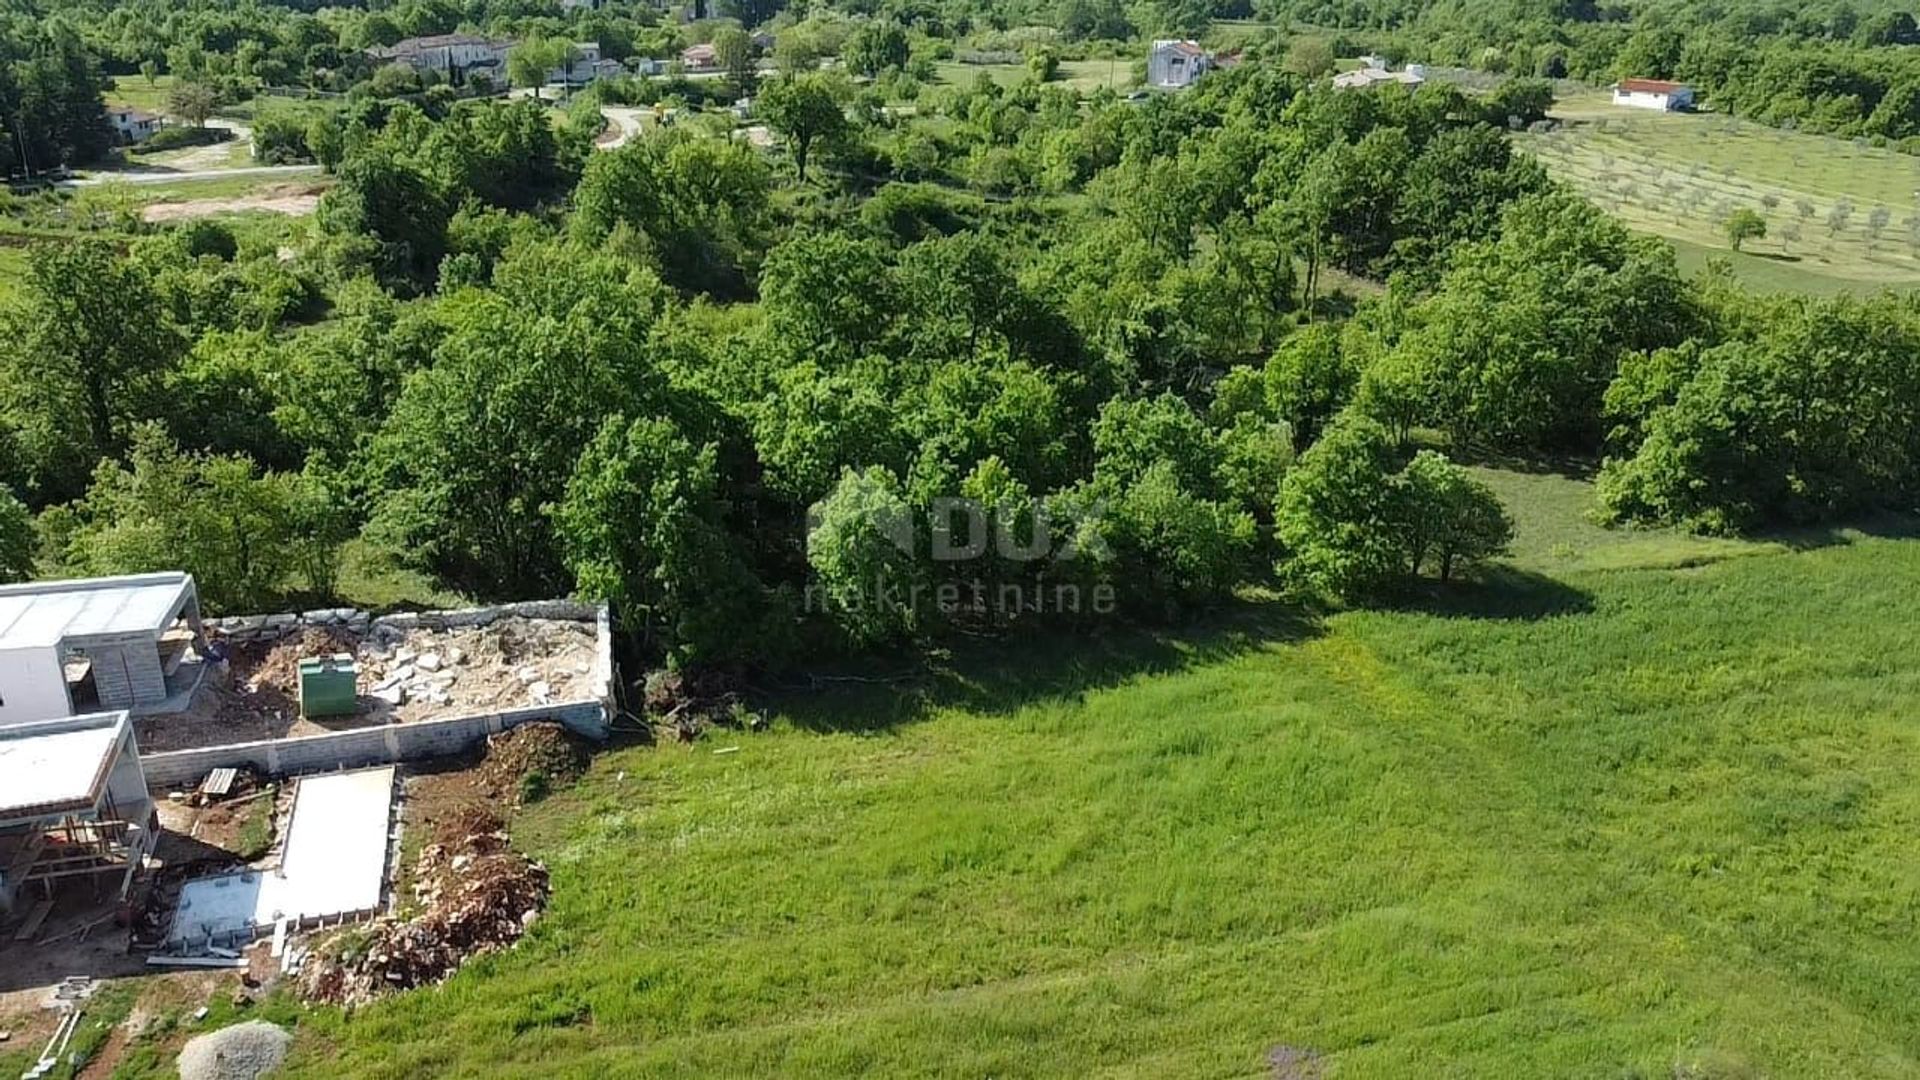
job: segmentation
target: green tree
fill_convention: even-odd
[[[564,39],[535,37],[522,41],[510,50],[507,57],[507,75],[511,85],[536,91],[545,86],[552,71],[567,65],[573,57],[572,45]]]
[[[75,515],[77,523],[66,544],[65,562],[77,572],[97,576],[179,569],[194,573],[210,613],[270,610],[291,586],[303,561],[302,536],[295,528],[298,477],[263,473],[247,458],[182,452],[158,425],[143,425],[135,431],[126,463],[103,463]]]
[[[757,83],[754,46],[751,38],[744,30],[737,27],[724,27],[715,33],[712,42],[718,63],[725,73],[730,87],[736,96],[744,97],[752,94]]]
[[[817,74],[785,75],[769,84],[756,105],[771,127],[785,137],[794,159],[799,181],[804,184],[809,156],[817,146],[837,140],[847,133],[849,125],[835,85],[826,75]]]
[[[329,115],[316,116],[309,122],[305,131],[305,141],[315,161],[329,172],[336,171],[345,153],[345,135],[337,119]]]
[[[762,156],[743,143],[695,136],[672,135],[637,140],[611,151],[593,155],[573,193],[572,231],[584,242],[599,244],[622,224],[639,233],[665,278],[682,289],[720,292],[744,290],[748,269],[758,264],[772,218],[772,176]]]
[[[178,82],[169,91],[167,102],[168,111],[190,126],[196,128],[203,128],[218,103],[218,94],[213,88],[201,83],[191,82]]]
[[[1309,80],[1316,79],[1333,71],[1336,59],[1332,47],[1326,39],[1320,37],[1302,36],[1291,39],[1283,63],[1284,69]]]
[[[1320,272],[1327,259],[1327,251],[1335,218],[1345,204],[1348,181],[1354,171],[1353,149],[1343,142],[1314,157],[1287,198],[1287,215],[1301,241],[1301,247],[1306,260],[1302,308],[1311,316],[1317,299]]]
[[[1504,81],[1486,96],[1483,107],[1487,123],[1497,127],[1523,127],[1545,119],[1554,103],[1552,84],[1547,79],[1531,78],[1511,78]]]
[[[1284,340],[1265,367],[1265,401],[1275,417],[1290,426],[1296,450],[1304,450],[1316,440],[1329,421],[1349,403],[1358,386],[1361,371],[1342,354],[1339,332],[1329,326],[1315,325],[1302,329]]]
[[[1337,419],[1288,472],[1275,508],[1276,536],[1284,554],[1279,570],[1285,580],[1306,593],[1351,600],[1394,581],[1407,568],[1405,548],[1397,528],[1402,513],[1395,479],[1395,442],[1385,428],[1373,421],[1348,412]]]
[[[1408,464],[1400,475],[1401,529],[1411,575],[1418,576],[1431,559],[1440,581],[1449,582],[1459,567],[1506,553],[1513,537],[1513,525],[1494,491],[1435,451],[1422,450]]]
[[[34,520],[28,508],[10,491],[0,487],[0,585],[25,581],[35,576],[37,541]]]
[[[323,231],[357,243],[381,284],[404,295],[423,292],[436,280],[445,245],[450,210],[441,192],[420,172],[383,147],[348,156],[338,170],[339,181],[322,198],[315,217]]]
[[[1060,65],[1060,58],[1051,48],[1039,47],[1029,52],[1026,58],[1026,64],[1030,77],[1037,83],[1049,83],[1057,77]]]
[[[66,243],[37,245],[29,250],[23,302],[6,315],[7,342],[0,346],[0,391],[7,395],[8,412],[17,420],[38,498],[52,501],[77,495],[98,458],[119,455],[135,420],[159,414],[158,393],[182,352],[182,341],[168,323],[154,319],[159,307],[147,269],[123,257],[104,239],[83,236]]]
[[[908,39],[905,32],[898,23],[888,19],[875,19],[863,23],[848,39],[842,52],[842,58],[847,68],[855,73],[872,77],[890,69],[905,68],[910,54]]]
[[[724,524],[723,484],[714,443],[696,447],[667,419],[609,420],[581,457],[552,516],[564,558],[581,595],[611,603],[625,629],[636,635],[647,652],[666,651],[680,661],[712,661],[767,657],[765,636],[745,631],[763,620],[764,597]]]
[[[814,577],[806,592],[808,614],[827,614],[853,644],[869,646],[904,640],[922,626],[924,575],[914,547],[914,512],[901,493],[898,480],[884,468],[845,471],[830,493],[809,511],[806,559]]]
[[[812,358],[829,369],[851,361],[882,344],[899,309],[895,302],[895,286],[883,250],[876,243],[843,233],[800,232],[770,252],[762,275],[761,290],[769,331],[774,341],[796,358]]]
[[[410,374],[368,456],[379,482],[375,530],[459,587],[493,598],[554,595],[569,581],[545,508],[561,501],[580,455],[611,417],[670,416],[682,411],[648,349],[648,337],[666,296],[657,279],[613,254],[589,254],[568,244],[552,242],[520,248],[496,266],[491,290],[465,290],[443,301],[439,319],[445,329],[429,365]]]
[[[1746,240],[1764,238],[1767,234],[1767,223],[1764,217],[1756,211],[1749,208],[1741,208],[1730,214],[1724,225],[1724,230],[1734,251],[1739,252]]]

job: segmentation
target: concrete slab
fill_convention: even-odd
[[[91,804],[98,796],[125,726],[103,722],[94,726],[81,726],[85,718],[62,729],[46,723],[0,729],[0,818],[51,806]]]
[[[228,874],[189,882],[183,887],[168,942],[186,946],[247,941],[283,920],[294,923],[366,913],[379,909],[386,871],[394,770],[390,767],[300,779],[279,869]]]

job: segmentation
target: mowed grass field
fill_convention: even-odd
[[[1563,124],[1557,131],[1519,136],[1553,175],[1577,187],[1635,228],[1672,239],[1689,265],[1702,265],[1711,254],[1732,257],[1737,275],[1754,287],[1824,293],[1920,285],[1920,158],[1823,136],[1804,135],[1715,114],[1663,114],[1610,106],[1604,92],[1560,103],[1554,114]],[[1733,254],[1723,228],[1727,215],[1742,208],[1758,211],[1768,222],[1768,236],[1746,242],[1740,255]]]
[[[291,1073],[300,1076],[1309,1076],[1271,1063],[1308,1061],[1330,1076],[1911,1076],[1920,1070],[1920,629],[1920,541],[1842,532],[1760,544],[1605,531],[1582,519],[1591,489],[1566,476],[1488,471],[1523,514],[1515,559],[1494,581],[1385,610],[1312,617],[1253,601],[1177,632],[1096,632],[1054,645],[1014,644],[956,656],[939,674],[896,687],[857,684],[780,702],[772,731],[604,754],[581,785],[520,816],[516,838],[553,869],[553,905],[518,949],[476,962],[442,987],[302,1022]]]

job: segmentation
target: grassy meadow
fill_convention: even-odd
[[[1734,118],[1709,114],[1663,114],[1611,106],[1603,93],[1564,101],[1554,112],[1563,125],[1558,130],[1519,136],[1553,175],[1575,186],[1637,229],[1672,239],[1686,260],[1700,266],[1708,255],[1732,256],[1737,275],[1754,287],[1825,293],[1920,285],[1920,158],[1849,141],[1784,131]],[[1746,242],[1735,256],[1722,228],[1727,215],[1742,208],[1758,211],[1767,220],[1768,236]]]
[[[1311,616],[1255,600],[1176,632],[1097,632],[1069,642],[982,647],[891,687],[860,683],[777,700],[772,731],[606,753],[581,785],[521,815],[517,838],[553,869],[554,904],[517,950],[478,961],[441,988],[301,1021],[294,1076],[629,1075],[1258,1076],[1304,1060],[1336,1076],[1895,1076],[1920,1072],[1920,858],[1911,840],[1919,824],[1920,542],[1850,531],[1755,544],[1603,530],[1584,519],[1591,488],[1576,476],[1487,470],[1523,517],[1514,559],[1483,584],[1410,600],[1395,609]]]
[[[1123,91],[1133,87],[1135,80],[1132,62],[1122,59],[1061,60],[1055,80],[1049,84],[1069,86],[1081,93],[1091,93],[1104,85]],[[1002,87],[1012,87],[1027,79],[1029,74],[1025,64],[973,64],[950,60],[936,63],[936,85],[971,87],[982,72]]]

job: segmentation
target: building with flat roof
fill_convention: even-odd
[[[209,651],[201,620],[196,585],[190,574],[175,572],[107,578],[0,585],[0,727],[103,710],[164,711],[193,691]]]
[[[92,877],[115,883],[122,898],[156,837],[154,807],[141,766],[136,739],[128,714],[123,711],[0,726],[0,911],[14,911],[37,887],[50,899],[56,886],[69,878]]]
[[[1641,108],[1665,112],[1689,110],[1693,107],[1694,91],[1687,84],[1665,80],[1637,78],[1628,78],[1614,84],[1612,102],[1618,106]]]

